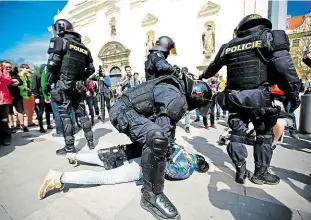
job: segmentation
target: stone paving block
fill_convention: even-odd
[[[140,191],[141,187],[132,182],[133,183],[128,183],[113,185],[107,185],[97,186],[86,188],[80,188],[76,190],[65,195],[67,197],[75,201],[82,207],[87,210],[99,219],[104,220],[112,218],[115,215],[135,197],[140,197]]]
[[[311,213],[304,212],[302,211],[298,211],[299,214],[302,220],[311,220]]]
[[[272,203],[266,202],[266,206],[269,213],[271,219],[280,220],[301,220],[301,218],[299,214],[296,210],[291,209],[283,205],[279,205]]]
[[[246,193],[247,196],[255,198],[269,202],[277,204],[282,204],[290,208],[294,209],[308,212],[311,208],[311,203],[303,197],[303,190],[300,191],[293,186],[291,182],[287,181],[283,181],[281,180],[279,184],[275,186],[270,186],[266,185],[260,186],[261,185],[256,185],[248,181],[245,185]]]
[[[3,220],[13,220],[9,213],[5,210],[3,206],[1,204],[0,209],[0,219]]]
[[[65,197],[56,200],[52,203],[24,218],[21,220],[96,220],[98,219],[94,216],[93,216],[86,210],[73,201]]]
[[[239,205],[238,203],[240,213],[244,215],[246,219],[251,219],[251,217],[255,217],[256,220],[258,218],[256,217],[261,217],[263,219],[269,219],[270,214],[267,211],[268,207],[266,206],[270,205],[266,202],[262,200],[261,200],[246,196],[239,196]]]
[[[6,189],[1,191],[0,205],[3,205],[10,214],[15,220],[19,220],[29,215],[33,212],[51,203],[62,196],[60,193],[50,196],[43,200],[38,200],[38,191],[43,179],[42,178],[38,178],[31,181],[29,181],[17,187],[5,188]]]

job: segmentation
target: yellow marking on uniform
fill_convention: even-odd
[[[256,18],[261,18],[263,17],[257,14],[253,14],[248,17],[253,19]]]
[[[69,47],[69,49],[73,49],[73,50],[77,51],[86,55],[88,55],[88,51],[84,49],[74,45],[70,44]]]
[[[226,54],[238,52],[247,50],[251,49],[258,48],[262,47],[262,40],[259,40],[255,41],[242,44],[237,45],[227,48],[226,47],[225,54]]]

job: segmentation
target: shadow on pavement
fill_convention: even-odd
[[[97,129],[93,132],[94,142],[95,148],[98,143],[99,138],[107,134],[112,132],[113,130],[111,129],[103,128],[99,128]],[[85,146],[87,142],[84,136],[83,138],[76,140],[79,142],[76,147],[76,151],[78,152]]]
[[[300,151],[306,153],[311,154],[311,143],[309,141],[302,139],[299,140],[291,138],[285,137],[284,138],[283,142],[287,144],[281,144],[282,147],[292,150]],[[308,149],[310,150],[307,150]]]
[[[287,220],[293,219],[293,211],[287,207],[275,198],[259,188],[247,187],[234,182],[235,172],[225,165],[225,163],[232,163],[228,155],[222,151],[219,147],[209,143],[204,137],[195,136],[192,140],[186,137],[182,137],[200,153],[210,159],[213,164],[221,171],[209,172],[211,178],[209,184],[207,187],[209,199],[213,206],[219,209],[230,211],[233,217],[238,220],[270,219]],[[252,197],[246,196],[246,189],[249,191],[254,191],[262,196],[267,200],[272,201],[270,202],[265,201]],[[236,193],[232,190],[238,188],[242,189],[243,195]],[[227,185],[226,189],[218,189],[218,185],[222,183]]]
[[[272,167],[273,171],[275,171],[280,178],[282,179],[293,189],[302,197],[304,198],[311,203],[311,178],[309,174],[309,176],[295,171],[276,167]],[[305,185],[302,189],[301,186],[303,184]],[[295,182],[299,182],[299,184],[295,184]],[[299,186],[300,184],[300,188]]]

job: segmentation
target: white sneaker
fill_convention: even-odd
[[[41,186],[39,191],[39,195],[38,195],[40,200],[44,198],[46,194],[47,193],[52,190],[56,188],[57,189],[62,190],[64,186],[60,181],[62,174],[62,172],[58,172],[53,170],[49,170],[49,171],[46,176]]]

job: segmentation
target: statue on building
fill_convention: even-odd
[[[111,36],[115,36],[116,34],[116,23],[115,18],[112,18],[110,21],[111,32]]]
[[[215,37],[214,30],[213,30],[211,25],[207,25],[207,30],[202,34],[203,50],[203,55],[204,53],[206,57],[210,57],[213,52],[215,52]]]
[[[154,42],[154,40],[152,34],[148,32],[147,35],[146,49],[145,54],[147,55],[149,54],[149,50],[155,45]]]

